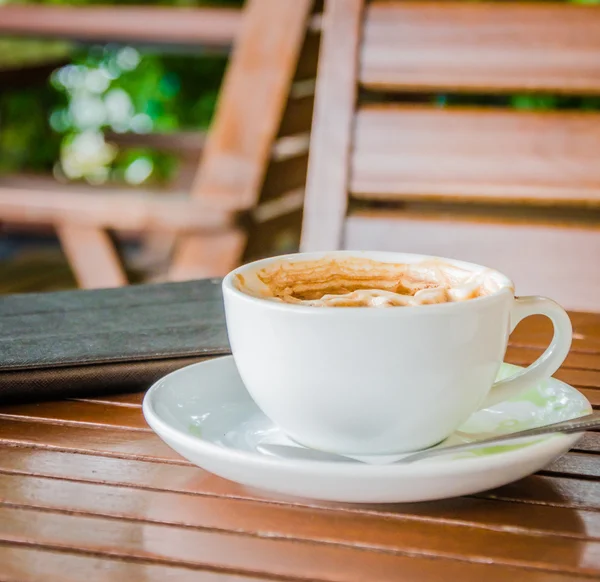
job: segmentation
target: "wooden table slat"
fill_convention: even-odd
[[[135,430],[151,432],[143,416],[139,407],[132,407],[114,406],[109,404],[81,401],[58,401],[54,402],[4,406],[0,410],[0,419],[13,419],[37,422],[49,421],[61,424],[87,425],[108,428]]]
[[[570,316],[573,326],[573,338],[572,351],[593,354],[600,354],[600,314],[592,314],[572,312]],[[511,345],[533,348],[545,348],[548,344],[552,334],[552,327],[548,319],[541,316],[533,316],[523,321],[515,330],[511,336]]]
[[[132,459],[141,459],[166,463],[190,465],[182,458],[152,433],[143,431],[111,430],[78,426],[67,426],[58,424],[29,422],[14,420],[1,420],[0,425],[0,445],[35,446],[45,449],[88,453]]]
[[[556,460],[543,470],[546,474],[572,475],[576,475],[580,477],[595,478],[600,478],[600,457],[596,454],[592,455],[576,452],[570,452]]]
[[[547,552],[527,569],[517,569],[518,559],[511,566],[498,562],[490,564],[472,560],[468,547],[462,560],[434,558],[425,554],[399,553],[374,551],[364,548],[323,543],[317,544],[295,540],[252,537],[244,535],[94,517],[90,517],[20,508],[0,507],[0,538],[15,543],[33,544],[50,549],[76,550],[117,557],[145,559],[150,562],[211,568],[216,570],[339,582],[362,582],[366,580],[397,581],[400,571],[406,579],[446,580],[450,579],[503,581],[507,578],[521,580],[567,580],[575,574],[593,574],[588,556],[593,556],[593,542],[557,539],[558,568]],[[522,548],[523,558],[527,559],[526,548]],[[573,541],[571,548],[565,541]]]
[[[214,572],[204,570],[145,563],[144,562],[81,554],[62,551],[54,551],[23,545],[0,543],[0,563],[2,567],[0,579],[22,582],[81,582],[84,577],[86,582],[104,582],[109,579],[113,582],[130,582],[134,581],[157,582],[198,582],[200,575],[202,582],[262,582],[264,578],[251,577]]]
[[[337,507],[296,506],[230,498],[215,498],[164,491],[132,490],[126,487],[84,483],[44,478],[2,474],[0,478],[0,503],[15,507],[35,508],[82,515],[112,517],[120,519],[232,532],[260,537],[268,530],[270,538],[292,539],[400,552],[404,549],[460,559],[461,549],[467,543],[470,552],[489,553],[488,544],[498,548],[494,556],[500,560],[543,561],[544,548],[556,543],[544,537],[569,538],[562,546],[578,547],[574,540],[600,541],[600,512],[531,505],[520,506],[516,504],[480,498],[465,498],[420,504],[410,504],[341,510]],[[530,551],[526,556],[512,548],[525,543]]]
[[[586,508],[597,511],[600,506],[600,481],[587,481],[575,478],[563,478],[537,474],[521,480],[490,491],[477,494],[476,497],[517,502],[519,504],[529,504],[576,508]]]
[[[571,351],[567,357],[562,367],[565,368],[571,368],[585,370],[600,370],[600,353],[592,353]],[[543,348],[534,348],[509,344],[506,354],[505,361],[519,365],[529,365],[543,353]]]
[[[596,459],[600,461],[600,456],[597,454],[600,453],[600,432],[594,431],[587,431],[575,445],[572,450],[577,451],[581,451],[596,454]]]
[[[500,519],[505,513],[497,513],[498,508],[492,508],[491,515],[486,515],[466,502],[451,500],[421,504],[380,505],[381,506],[339,504],[284,497],[246,488],[235,483],[224,480],[192,466],[175,466],[143,461],[137,461],[14,447],[4,451],[0,461],[0,474],[55,478],[59,480],[116,486],[145,490],[258,502],[265,502],[269,504],[337,510],[352,514],[375,514],[388,517],[418,518],[453,521],[486,527],[501,527]],[[545,476],[532,476],[519,482],[519,487],[509,486],[509,497],[524,503],[548,505],[573,509],[589,509],[600,505],[600,482],[585,482],[574,479],[556,478]],[[515,511],[504,507],[513,527],[528,527],[540,522],[538,517],[533,517],[528,508],[517,505]],[[490,499],[503,494],[504,488],[489,492]],[[554,526],[556,532],[569,523],[568,518],[564,523]],[[550,531],[547,526],[536,525],[540,529]],[[563,534],[578,532],[562,529]],[[459,507],[467,513],[458,512]]]

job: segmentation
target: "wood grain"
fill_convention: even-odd
[[[203,582],[262,582],[265,578],[248,577],[197,569],[150,564],[144,562],[95,556],[62,551],[45,550],[25,545],[9,544],[0,543],[0,561],[2,565],[1,580],[15,582],[81,582],[83,572],[87,582],[104,582],[109,579],[113,582],[128,582],[140,580],[147,582],[198,582],[200,575]]]
[[[509,525],[513,533],[561,536],[582,539],[600,539],[600,514],[587,510],[575,511],[558,506],[541,509],[533,504],[521,506],[472,497],[432,502],[395,505],[345,505],[300,499],[270,498],[268,493],[254,492],[207,475],[194,468],[156,466],[141,462],[84,457],[82,463],[100,469],[109,468],[109,475],[93,473],[85,479],[69,480],[28,476],[23,470],[30,471],[29,458],[14,453],[0,464],[0,498],[5,504],[175,524],[237,531],[257,535],[268,525],[272,535],[344,544],[351,543],[348,530],[362,530],[355,541],[371,546],[377,543],[389,545],[405,530],[414,533],[438,526],[442,530],[455,526],[456,535],[474,535],[470,528],[480,528],[484,539],[491,532],[504,532]],[[53,460],[61,462],[60,471],[51,468],[52,474],[66,470],[59,453],[51,453]],[[187,482],[177,478],[187,472],[189,476]],[[171,472],[174,477],[173,487],[169,485],[168,477]],[[121,468],[121,476],[113,474],[117,465]],[[380,527],[379,520],[386,517],[387,523]],[[71,478],[82,469],[68,473]]]
[[[505,503],[473,499],[437,504],[417,506],[415,514],[407,516],[401,511],[390,511],[363,513],[273,505],[247,501],[190,496],[168,492],[132,491],[122,487],[77,483],[32,477],[0,475],[0,500],[9,507],[35,508],[72,514],[108,517],[206,530],[224,531],[258,537],[266,530],[271,539],[290,539],[391,552],[405,552],[460,559],[468,546],[471,559],[493,559],[497,562],[542,567],[550,561],[560,569],[565,568],[575,571],[600,568],[600,560],[591,559],[597,543],[593,538],[600,538],[600,515],[593,512],[549,508],[541,510],[530,505],[525,511],[527,516],[519,514],[519,508]],[[587,547],[586,567],[579,559],[583,545]],[[471,528],[471,522],[483,520],[484,527]]]
[[[507,274],[514,281],[518,295],[548,295],[568,309],[600,311],[600,299],[596,291],[600,284],[600,271],[588,268],[588,257],[600,256],[600,226],[587,228],[583,225],[558,226],[553,224],[544,225],[502,221],[496,214],[480,219],[455,213],[436,216],[417,212],[356,212],[347,219],[344,248],[410,252],[438,256],[459,257],[464,260],[491,266]],[[600,346],[600,341],[592,340],[592,344]]]
[[[481,92],[522,91],[547,91],[557,93],[598,93],[600,89],[600,13],[594,6],[574,6],[556,2],[542,4],[519,2],[379,2],[371,3],[366,13],[363,44],[360,56],[360,80],[364,85],[379,89],[430,91],[443,90]]]
[[[553,376],[557,378],[578,387],[600,389],[600,371],[586,370],[566,369],[566,368],[557,371]]]
[[[140,406],[142,391],[131,395],[0,407],[0,580],[15,582],[45,580],[70,582],[70,574],[91,567],[90,580],[169,579],[187,581],[190,573],[207,580],[283,579],[343,582],[408,579],[421,581],[472,580],[562,581],[597,578],[600,572],[600,432],[587,432],[570,453],[554,461],[539,474],[479,495],[426,503],[375,505],[349,505],[276,495],[223,480],[183,460],[145,427]],[[600,315],[572,313],[575,347],[557,376],[585,387],[586,393],[600,394]],[[550,335],[550,324],[536,316],[520,326],[513,335],[507,358],[525,366],[538,356]],[[38,311],[53,310],[52,297],[40,296]],[[4,307],[16,313],[25,308],[16,298]],[[143,304],[155,305],[157,297],[144,295]],[[102,308],[110,308],[113,297],[106,296]],[[135,293],[122,299],[121,304],[136,300]]]
[[[88,454],[95,454],[113,457],[133,459],[140,459],[185,465],[190,465],[152,433],[143,431],[120,430],[66,425],[67,424],[29,422],[8,419],[4,419],[0,424],[0,446],[28,446],[39,447],[43,449],[76,452]]]
[[[580,112],[531,112],[485,109],[440,109],[390,105],[362,107],[357,113],[351,162],[352,169],[350,189],[354,196],[366,199],[403,200],[418,198],[433,200],[439,199],[514,202],[525,202],[537,204],[569,204],[600,205],[600,168],[591,152],[600,148],[600,114]]]
[[[566,572],[543,570],[521,570],[498,563],[492,565],[466,561],[444,560],[443,564],[424,556],[370,551],[354,547],[309,543],[295,540],[260,538],[244,535],[101,518],[77,516],[15,508],[3,507],[0,511],[0,538],[13,543],[35,544],[44,548],[74,550],[114,557],[135,558],[154,563],[207,567],[221,571],[243,572],[273,576],[291,576],[314,580],[361,582],[366,579],[386,581],[396,580],[399,571],[411,579],[441,580],[440,570],[453,579],[482,576],[491,581],[505,580],[507,575],[516,580],[567,580],[569,576],[587,571],[593,572],[593,559],[587,558],[583,551],[570,554],[569,549],[560,552],[570,563],[565,564]],[[581,551],[591,542],[577,542]]]
[[[321,46],[310,147],[310,163],[307,181],[302,231],[301,250],[305,251],[326,250],[339,248],[342,239],[343,223],[347,205],[348,161],[351,144],[351,129],[356,96],[357,55],[359,43],[359,31],[364,0],[328,0],[323,19],[324,33]]]
[[[187,45],[230,46],[242,26],[242,10],[219,7],[181,8],[150,6],[50,6],[7,5],[0,7],[0,32],[7,34],[45,36],[82,40],[180,44]]]
[[[75,425],[122,428],[151,432],[142,415],[139,407],[115,406],[108,404],[86,401],[63,401],[4,406],[0,410],[0,419],[31,420],[61,424],[71,423]]]

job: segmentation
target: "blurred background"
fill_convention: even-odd
[[[53,197],[65,185],[107,189],[150,189],[161,192],[188,192],[192,187],[206,133],[210,128],[234,38],[208,43],[178,42],[176,25],[158,43],[135,32],[133,41],[111,34],[79,32],[66,11],[64,23],[43,23],[31,11],[22,24],[4,31],[0,10],[0,188],[32,188]],[[0,216],[0,293],[69,289],[78,285],[52,226],[27,221],[7,220]],[[439,107],[464,104],[507,107],[522,110],[600,110],[600,97],[541,94],[476,95],[430,94],[411,96],[411,100],[432,102]],[[112,234],[125,265],[129,282],[162,280],[172,252],[172,238],[125,231]],[[162,6],[177,9],[209,7],[223,10],[230,24],[242,12],[244,0],[164,0],[160,2],[119,0],[118,7]],[[101,5],[111,9],[108,0],[44,1],[0,0],[0,9],[5,6],[38,7],[45,5],[74,9]],[[280,239],[279,250],[296,250],[297,238]],[[110,32],[111,12],[104,12],[105,22],[97,24]],[[567,0],[571,3],[600,5],[600,0]],[[305,158],[292,169],[296,174],[306,170]],[[275,179],[285,182],[289,177],[288,170]]]
[[[204,133],[210,125],[231,46],[179,45],[172,43],[87,42],[73,39],[45,38],[32,34],[14,36],[0,35],[0,185],[34,185],[52,196],[58,184],[79,184],[92,186],[188,190],[196,170]],[[75,287],[76,283],[51,226],[0,222],[0,292],[49,290]],[[152,275],[162,257],[159,249],[154,254],[134,235],[119,238],[118,243],[132,280],[140,280]],[[167,0],[163,2],[120,0],[114,5],[191,7],[206,6],[240,10],[244,0]],[[112,2],[92,0],[33,2],[0,0],[0,5],[61,5],[75,8]]]

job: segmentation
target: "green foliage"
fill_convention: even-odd
[[[514,108],[524,110],[544,110],[567,109],[592,110],[596,110],[600,109],[600,97],[594,96],[577,97],[577,96],[540,95],[532,94],[524,94],[522,95],[513,95],[510,99],[510,103]]]
[[[13,69],[30,65],[39,65],[45,63],[51,63],[63,59],[67,59],[71,53],[72,47],[71,43],[60,41],[44,41],[28,39],[17,39],[8,37],[4,37],[0,39],[0,69]]]
[[[61,174],[74,179],[84,178],[94,182],[122,179],[127,173],[127,168],[138,158],[149,159],[153,169],[146,179],[161,182],[169,180],[178,166],[174,156],[158,152],[137,150],[115,151],[113,147],[104,147],[90,132],[101,135],[107,131],[164,132],[207,128],[212,117],[227,57],[216,54],[192,55],[162,55],[148,52],[140,54],[135,48],[111,45],[80,48],[71,52],[71,64],[56,69],[46,85],[17,90],[10,90],[0,93],[0,172],[46,172],[58,167]],[[89,139],[82,139],[82,134],[88,135]]]
[[[7,92],[0,92],[0,171],[5,172],[23,171],[30,169],[38,171],[51,171],[60,147],[61,136],[52,130],[48,124],[47,112],[64,102],[64,98],[49,87],[45,86],[35,91],[24,89]]]
[[[132,183],[140,183],[132,172],[134,168],[144,176],[143,181],[150,179],[162,182],[171,178],[176,168],[174,156],[154,152],[117,152],[113,146],[101,143],[99,136],[108,130],[119,133],[131,131],[139,133],[158,132],[165,133],[185,129],[206,129],[212,117],[226,62],[224,55],[182,56],[144,54],[131,47],[109,45],[92,47],[75,55],[71,64],[56,71],[52,76],[52,85],[66,96],[68,106],[53,111],[50,121],[54,129],[64,134],[61,153],[62,172],[70,179],[84,178],[94,183],[123,178]],[[151,172],[142,171],[148,164],[152,167]]]

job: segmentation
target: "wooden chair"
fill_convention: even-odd
[[[241,260],[248,245],[250,253],[268,253],[269,245],[282,243],[274,234],[286,226],[292,227],[292,236],[299,238],[300,215],[307,162],[307,140],[301,136],[309,133],[319,44],[318,20],[310,20],[314,0],[247,0],[242,20],[236,23],[232,10],[196,9],[182,11],[143,7],[144,19],[134,19],[137,8],[117,8],[124,20],[131,23],[130,37],[137,41],[149,39],[144,26],[153,30],[159,21],[162,31],[158,41],[169,42],[164,33],[166,19],[170,22],[180,42],[201,44],[205,34],[208,43],[222,45],[234,31],[237,36],[213,126],[206,142],[192,194],[186,193],[164,195],[151,192],[109,191],[55,185],[53,192],[30,185],[5,184],[0,190],[0,219],[53,225],[80,285],[84,287],[107,287],[127,284],[127,279],[109,233],[114,230],[145,232],[160,231],[183,236],[177,247],[169,277],[174,280],[223,274]],[[100,7],[87,8],[35,7],[49,12],[43,20],[39,14],[29,23],[23,17],[28,7],[0,7],[0,31],[10,32],[118,39],[126,38],[128,30],[117,16],[109,20],[111,9]],[[263,231],[270,236],[247,245],[247,233],[262,221],[267,223]],[[60,18],[50,18],[55,10],[69,15],[79,28],[68,28]],[[206,18],[198,28],[189,25],[189,21],[201,22],[202,10]],[[120,23],[114,30],[110,23]]]
[[[172,280],[190,279],[224,274],[239,263],[244,254],[251,257],[296,247],[294,240],[299,239],[301,209],[308,161],[307,148],[313,108],[314,83],[319,47],[318,25],[312,26],[307,33],[307,22],[313,8],[313,0],[255,0],[248,6],[243,29],[235,47],[223,85],[217,109],[192,191],[192,197],[220,210],[246,211],[247,226],[224,229],[219,233],[199,233],[183,237],[177,246],[169,276]],[[248,247],[248,231],[254,231],[258,237]]]
[[[497,267],[514,278],[519,293],[545,293],[572,309],[600,310],[600,165],[600,113],[582,111],[521,111],[489,106],[439,107],[422,95],[540,93],[584,95],[600,94],[600,8],[556,3],[499,3],[327,0],[325,8],[302,235],[302,250],[353,249],[399,250],[460,258]]]

